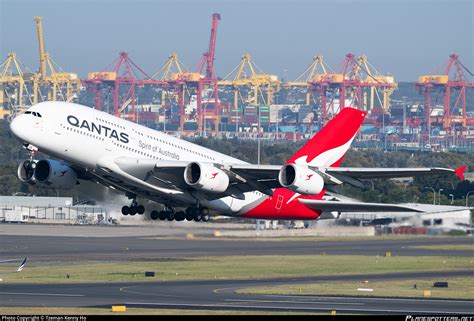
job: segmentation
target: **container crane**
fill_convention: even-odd
[[[127,52],[120,52],[118,57],[102,71],[98,72],[89,72],[87,79],[84,83],[87,87],[91,89],[95,96],[95,105],[96,109],[101,109],[101,94],[104,90],[109,93],[113,90],[113,114],[119,118],[122,114],[126,118],[136,120],[135,106],[136,102],[135,93],[136,86],[141,86],[149,84],[159,84],[160,82],[152,79],[130,58]],[[131,104],[131,110],[124,115],[123,114]]]
[[[29,90],[29,85],[31,88],[32,79],[31,77],[32,73],[25,67],[27,74],[22,70],[21,66],[24,66],[18,59],[15,52],[10,52],[7,57],[0,65],[0,107],[4,112],[2,112],[2,119],[5,114],[11,114],[5,111],[8,103],[9,109],[15,113],[18,109],[25,106],[25,96],[27,105],[31,105],[33,102]]]
[[[468,123],[472,122],[472,119],[467,118],[466,105],[466,91],[470,88],[474,88],[474,83],[468,81],[466,73],[472,77],[474,75],[460,60],[458,54],[450,54],[448,63],[445,67],[440,69],[434,74],[420,76],[417,81],[416,86],[420,94],[424,95],[426,112],[426,122],[428,131],[431,131],[432,120],[431,111],[431,101],[432,95],[438,93],[442,95],[443,107],[443,116],[442,125],[444,129],[451,131],[457,124],[462,127],[466,127]],[[452,98],[455,98],[453,103]]]
[[[34,85],[34,103],[38,103],[39,99],[44,100],[54,100],[71,101],[80,89],[80,81],[77,74],[65,72],[55,63],[51,57],[45,50],[43,30],[42,17],[36,16],[34,20],[37,26],[37,30],[39,49],[39,60],[40,66],[39,73],[33,77]],[[46,94],[42,93],[45,89]]]
[[[213,115],[215,126],[215,133],[217,134],[219,130],[220,119],[219,118],[219,111],[218,84],[214,69],[215,52],[218,22],[221,18],[220,13],[214,13],[212,16],[212,25],[208,51],[203,54],[199,66],[198,73],[202,75],[205,65],[205,75],[198,81],[197,98],[197,107],[198,131],[202,131],[203,123],[207,117],[207,113],[203,111],[202,105],[203,91],[206,90],[208,94],[205,103],[204,110],[206,110],[211,98],[213,98],[214,102],[214,115]]]
[[[302,88],[307,87],[306,96],[306,105],[310,105],[311,101],[311,96],[315,97],[314,98],[314,102],[317,103],[317,96],[322,97],[320,91],[315,91],[312,87],[312,83],[316,81],[323,75],[328,75],[328,70],[332,70],[324,61],[323,55],[317,55],[313,57],[312,62],[306,70],[293,81],[286,82],[281,86],[288,88]]]
[[[274,94],[280,90],[281,83],[280,82],[277,75],[266,74],[251,60],[251,55],[247,53],[243,55],[239,64],[220,81],[217,82],[221,86],[229,86],[233,88],[234,92],[234,97],[233,101],[235,110],[239,108],[239,100],[251,106],[258,106],[261,104],[267,106],[273,103]],[[242,89],[246,89],[247,93],[246,99],[242,94]]]

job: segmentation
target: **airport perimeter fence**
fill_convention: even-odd
[[[108,221],[109,216],[106,210],[100,207],[90,206],[9,206],[0,206],[0,222],[28,222],[61,223],[92,224],[97,224]]]

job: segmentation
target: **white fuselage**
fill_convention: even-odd
[[[40,151],[78,166],[89,172],[96,172],[99,160],[106,158],[115,159],[121,157],[127,157],[139,159],[150,159],[158,161],[173,161],[204,162],[219,164],[243,164],[243,161],[192,143],[85,106],[61,102],[42,102],[28,109],[28,114],[22,114],[15,118],[11,125],[11,130],[18,138],[39,148]],[[238,215],[251,204],[258,202],[264,196],[258,192],[246,192],[245,199],[241,200],[228,196],[209,201],[200,199],[201,204],[212,210],[229,214]],[[163,195],[167,198],[173,199],[174,195]],[[176,201],[183,201],[182,197],[176,197]]]

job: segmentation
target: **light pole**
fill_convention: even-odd
[[[449,194],[449,195],[451,198],[451,203],[449,204],[453,204],[454,200],[454,195],[453,194]]]
[[[466,207],[468,207],[469,194],[470,195],[472,193],[474,193],[474,189],[473,191],[469,191],[466,195]]]
[[[261,150],[260,133],[261,123],[260,110],[260,106],[257,106],[258,110],[258,122],[257,139],[257,149],[258,147],[257,156],[257,164],[260,165],[260,156]]]
[[[441,188],[441,189],[438,190],[438,204],[441,205],[441,191],[443,191],[445,190]]]
[[[433,192],[433,205],[437,204],[436,203],[435,200],[436,193],[434,189],[435,188],[425,186],[424,188],[427,189],[431,189]]]

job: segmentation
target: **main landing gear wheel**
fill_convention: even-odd
[[[181,211],[179,213],[178,211],[175,215],[175,220],[178,221],[183,221],[186,217],[186,216],[185,212]]]
[[[130,215],[132,216],[136,214],[142,215],[145,211],[145,207],[142,205],[137,205],[139,204],[135,201],[133,201],[131,205],[132,206],[123,206],[121,211],[123,215]]]
[[[159,212],[155,210],[153,210],[150,214],[150,218],[153,220],[155,220],[159,219]]]
[[[203,207],[191,207],[187,209],[186,210],[186,214],[185,216],[186,220],[191,221],[193,220],[197,222],[204,221],[202,222],[207,222],[209,219],[209,211],[207,208]]]

